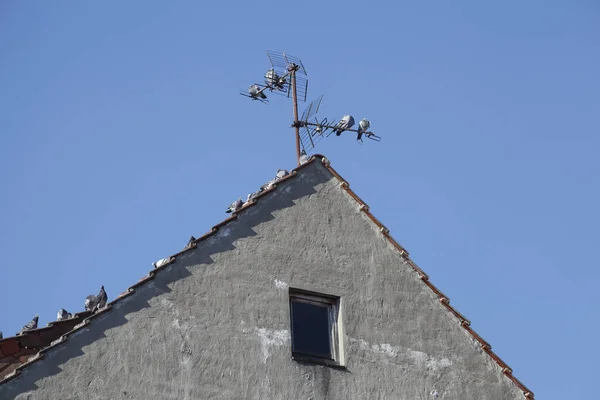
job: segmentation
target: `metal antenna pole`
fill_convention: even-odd
[[[297,90],[296,85],[296,71],[298,67],[294,64],[291,71],[291,81],[293,102],[294,124],[295,129],[296,147],[296,154],[298,166],[300,166],[300,126],[298,118]]]

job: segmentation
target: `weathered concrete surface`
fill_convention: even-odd
[[[178,260],[154,280],[120,303],[112,311],[92,322],[86,330],[71,337],[43,360],[27,368],[21,376],[0,387],[0,399],[290,399],[395,399],[418,400],[424,399],[491,400],[523,399],[523,395],[468,335],[366,217],[339,184],[320,163],[313,163],[218,233]],[[342,295],[347,370],[297,363],[291,359],[287,286]]]

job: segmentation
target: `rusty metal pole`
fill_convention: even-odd
[[[294,122],[295,131],[296,139],[296,154],[298,166],[300,166],[300,128],[298,118],[297,90],[296,87],[296,72],[297,68],[294,64],[294,68],[291,69],[291,79],[293,100]]]

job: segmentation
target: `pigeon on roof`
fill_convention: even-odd
[[[107,295],[104,289],[104,286],[102,285],[98,294],[99,295],[90,295],[86,297],[85,306],[85,310],[93,312],[104,307],[107,301]]]
[[[95,307],[97,303],[97,299],[95,295],[88,295],[86,298],[84,305],[86,311],[92,311]]]
[[[278,169],[276,174],[276,178],[279,179],[281,179],[289,174],[289,172],[287,170],[283,169]]]
[[[234,212],[238,210],[242,207],[243,203],[240,197],[227,208],[226,213],[230,213]]]
[[[248,204],[255,198],[264,190],[260,189],[259,191],[252,193],[248,194],[246,201],[243,204],[243,206],[246,206]]]
[[[261,91],[260,87],[258,85],[254,84],[249,87],[248,92],[252,98],[257,98],[266,99],[267,97],[264,93],[264,91]]]
[[[3,339],[3,334],[1,330],[0,333],[0,339]]]
[[[32,330],[37,328],[38,324],[39,315],[36,315],[35,317],[24,326],[23,327],[19,332],[18,334],[21,334],[27,331]]]
[[[171,259],[171,257],[167,258],[164,258],[157,261],[152,264],[155,267],[153,268],[158,268],[164,265],[170,261]]]
[[[309,155],[308,157],[306,153],[303,149],[301,152],[301,157],[300,155],[299,161],[300,165],[304,164],[305,163],[309,160]]]
[[[355,122],[353,117],[350,115],[346,115],[342,117],[342,118],[337,124],[333,130],[336,134],[336,136],[340,136],[343,131],[352,128]]]
[[[67,312],[64,308],[62,308],[58,311],[57,316],[57,321],[59,321],[67,319],[72,318],[72,314]]]
[[[359,123],[358,133],[357,140],[361,140],[362,135],[367,132],[370,126],[370,122],[365,118],[363,118]]]
[[[108,298],[103,285],[102,285],[99,293],[97,296],[98,301],[97,308],[98,310],[104,308],[107,302],[107,300]]]
[[[276,184],[277,180],[277,178],[275,178],[270,180],[261,186],[261,191],[268,190],[272,188]]]
[[[191,236],[187,244],[184,248],[184,249],[188,249],[188,248],[192,247],[193,243],[197,240],[196,239],[194,236]]]

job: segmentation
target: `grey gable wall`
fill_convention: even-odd
[[[395,250],[320,162],[314,162],[251,208],[242,212],[237,220],[220,229],[216,235],[198,244],[198,248],[178,256],[176,262],[128,297],[116,303],[113,310],[100,317],[28,368],[18,377],[0,387],[0,399],[328,399],[426,399],[487,400],[524,399],[523,394],[470,337]],[[345,338],[346,370],[299,363],[291,359],[287,286],[342,296]]]

